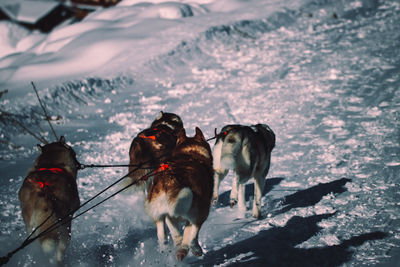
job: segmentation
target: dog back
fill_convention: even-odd
[[[133,182],[136,182],[148,173],[150,169],[157,166],[171,156],[173,150],[176,144],[177,134],[178,131],[183,128],[183,123],[180,117],[173,113],[169,113],[160,111],[160,112],[149,128],[142,131],[133,139],[129,151],[130,163],[128,179],[125,179],[122,183],[123,187],[127,186]],[[143,180],[138,182],[134,188],[143,190],[147,188],[148,182]]]
[[[159,125],[159,126],[141,131],[133,140],[129,150],[130,162],[129,172],[133,172],[129,174],[131,180],[125,182],[134,182],[150,171],[148,170],[157,166],[171,156],[173,148],[175,147],[176,141],[176,137],[171,129],[167,126],[163,125]],[[138,170],[137,167],[141,167]]]

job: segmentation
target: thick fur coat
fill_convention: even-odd
[[[45,145],[44,147],[39,146],[41,153],[35,162],[34,167],[30,170],[21,187],[18,193],[23,217],[28,233],[39,226],[42,222],[46,221],[37,232],[40,233],[55,223],[60,219],[67,217],[67,222],[56,229],[39,238],[44,252],[48,253],[51,263],[53,260],[54,255],[58,263],[62,262],[64,257],[65,251],[70,241],[71,233],[71,222],[68,218],[68,215],[72,215],[79,207],[80,203],[76,181],[78,163],[76,159],[76,155],[72,148],[65,143],[64,137],[60,137],[60,141]]]
[[[165,232],[164,224],[167,224],[175,245],[177,259],[181,260],[191,251],[194,255],[199,256],[203,254],[202,250],[198,242],[198,236],[200,228],[208,216],[211,203],[213,184],[212,152],[200,129],[196,127],[196,133],[194,137],[187,137],[184,129],[180,130],[177,140],[177,144],[173,152],[172,156],[167,162],[167,167],[164,171],[157,172],[150,186],[145,204],[146,211],[156,224],[158,238],[161,247],[165,242]],[[178,222],[184,222],[186,225],[182,236]]]
[[[221,132],[218,136],[213,149],[214,166],[215,174],[213,196],[213,203],[218,202],[218,192],[220,183],[230,170],[234,171],[235,175],[230,196],[230,201],[231,207],[237,203],[240,211],[246,211],[245,200],[245,183],[252,177],[254,177],[254,190],[253,217],[260,218],[261,199],[266,177],[270,167],[271,153],[275,145],[275,134],[266,124],[258,124],[253,126],[237,125],[227,125],[222,128]]]

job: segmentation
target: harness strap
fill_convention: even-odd
[[[155,135],[150,135],[148,136],[144,134],[143,133],[138,136],[141,138],[145,138],[149,139],[156,140],[159,134],[163,133],[167,133],[168,132],[164,129],[160,129],[155,127],[155,128],[150,129],[156,132]]]
[[[63,169],[59,168],[40,168],[37,170],[36,171],[40,172],[45,171],[49,171],[56,174],[63,173],[64,171]],[[41,189],[45,189],[45,187],[50,186],[50,183],[49,183],[45,181],[41,181],[35,180],[31,178],[28,180],[33,183],[39,184],[41,188]],[[44,180],[43,178],[42,180]]]
[[[37,171],[50,171],[54,173],[60,173],[64,172],[64,170],[60,168],[41,168]]]
[[[140,136],[138,137],[143,138],[149,139],[156,140],[156,136],[147,136],[143,134],[138,135]]]

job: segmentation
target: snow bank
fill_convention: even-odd
[[[23,47],[18,47],[17,49],[17,44],[25,37],[29,35],[29,31],[23,27],[16,24],[12,22],[6,21],[0,21],[0,58],[1,58],[7,55],[20,51],[24,51]]]

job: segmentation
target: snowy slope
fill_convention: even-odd
[[[9,90],[0,99],[0,124],[0,168],[3,185],[0,190],[1,241],[0,256],[17,247],[26,235],[18,203],[17,192],[36,155],[36,141],[12,121],[16,119],[48,139],[52,138],[29,82],[34,81],[54,121],[57,134],[63,134],[75,149],[81,162],[98,164],[127,163],[130,142],[139,130],[148,127],[160,109],[181,115],[189,136],[198,125],[208,138],[213,136],[214,129],[229,123],[253,124],[260,122],[270,125],[278,139],[272,157],[272,164],[263,198],[263,220],[254,220],[250,217],[239,219],[234,209],[229,208],[228,197],[232,178],[231,174],[221,183],[220,202],[212,211],[200,234],[200,242],[206,253],[201,259],[190,255],[179,265],[172,252],[158,253],[155,226],[144,212],[141,195],[119,195],[73,222],[72,240],[66,259],[67,266],[167,266],[180,265],[229,266],[233,265],[278,266],[397,266],[400,245],[400,197],[399,193],[400,147],[399,115],[400,107],[400,4],[396,1],[287,1],[201,0],[186,2],[153,2],[125,1],[116,7],[94,13],[80,23],[61,26],[48,35],[32,33],[4,43],[11,44],[10,54],[0,59],[0,91]],[[83,202],[125,174],[127,170],[123,169],[86,169],[78,173],[79,193]],[[43,266],[44,260],[37,246],[33,245],[14,255],[8,266]],[[252,187],[251,180],[246,190],[250,207]]]

